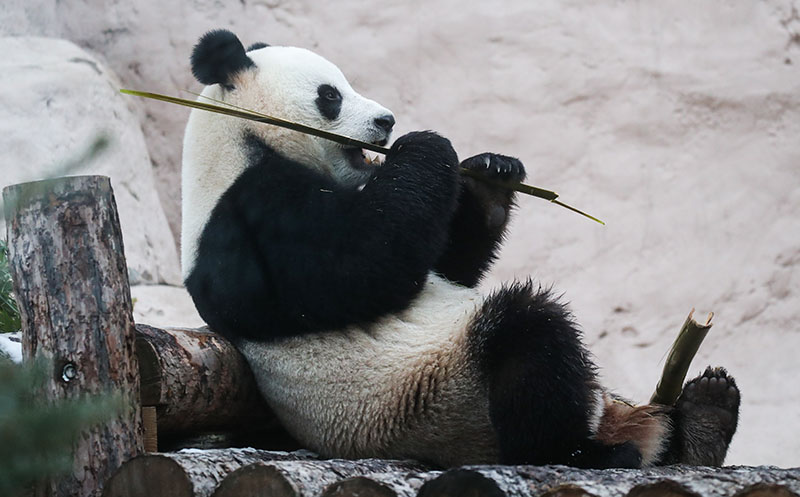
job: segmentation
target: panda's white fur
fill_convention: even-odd
[[[354,159],[354,152],[330,141],[281,128],[193,110],[184,138],[182,256],[184,277],[203,317],[220,325],[249,361],[263,395],[287,429],[307,447],[331,457],[412,457],[445,466],[499,462],[554,462],[591,466],[635,466],[666,462],[692,461],[698,445],[716,443],[713,462],[721,461],[731,437],[723,444],[716,433],[683,433],[668,408],[654,406],[634,407],[611,398],[595,381],[594,369],[565,310],[544,292],[537,293],[529,284],[515,284],[484,297],[474,287],[502,238],[512,200],[507,191],[493,189],[465,179],[459,188],[442,181],[456,173],[435,170],[454,167],[450,144],[431,134],[419,134],[398,140],[380,173]],[[295,274],[251,248],[262,247],[266,231],[276,237],[275,243],[306,249],[309,243],[320,248],[326,266],[307,268],[304,259],[283,261],[309,273],[329,271],[344,240],[329,246],[315,233],[297,233],[295,210],[341,198],[352,200],[354,209],[368,209],[380,221],[383,209],[407,209],[410,216],[430,202],[432,225],[450,212],[439,191],[461,192],[449,236],[444,255],[400,309],[384,313],[366,323],[316,329],[303,313],[294,317],[298,329],[274,329],[285,325],[263,322],[263,330],[246,330],[233,303],[220,305],[204,298],[231,287],[231,277],[247,279],[245,289],[266,286],[279,293],[285,281],[273,281],[249,268],[270,269],[270,275]],[[288,47],[265,47],[244,53],[240,41],[227,31],[207,33],[195,50],[193,71],[207,85],[202,94],[218,101],[302,123],[368,142],[385,143],[391,126],[376,125],[391,112],[354,91],[337,67],[310,51]],[[293,175],[286,167],[313,170],[324,187],[308,192],[302,184],[285,185],[305,198],[302,204],[272,207],[262,215],[258,205],[239,205],[241,197],[268,204],[283,194],[283,187],[258,174]],[[525,173],[517,159],[487,154],[461,162],[461,166],[518,179]],[[241,239],[252,247],[242,247],[215,232],[241,220],[218,213],[242,207],[248,224],[263,222],[265,232]],[[323,84],[335,87],[341,96],[335,118],[325,117],[314,97]],[[391,274],[391,267],[375,266],[368,253],[356,269],[373,278]],[[406,205],[392,205],[386,197],[412,179],[418,184],[401,195]],[[472,232],[491,238],[484,248],[470,247]],[[315,287],[310,292],[323,298],[341,298],[346,286],[332,294]],[[364,205],[357,202],[380,188],[383,193]],[[396,228],[375,224],[376,233]],[[387,242],[376,250],[399,250]],[[360,210],[343,210],[358,219]],[[241,183],[247,173],[253,185]],[[465,261],[449,264],[447,257]],[[344,227],[349,219],[335,219]],[[231,66],[217,72],[215,65]],[[326,286],[324,277],[314,284]],[[245,291],[242,302],[253,296]]]
[[[242,134],[243,129],[265,140],[281,154],[330,175],[345,184],[361,184],[371,171],[351,167],[341,145],[332,141],[283,128],[210,113],[193,111],[188,121],[183,143],[182,200],[183,209],[181,237],[183,278],[187,277],[192,268],[198,239],[214,205],[248,164]],[[241,90],[228,95],[220,85],[205,86],[200,101],[224,101],[234,106],[267,112],[271,115],[366,142],[373,142],[386,137],[371,123],[376,117],[392,114],[389,110],[355,92],[339,69],[321,56],[305,49],[293,47],[267,47],[247,52],[261,70],[237,75],[235,85]],[[323,118],[311,100],[302,97],[315,93],[319,84],[333,84],[342,94],[344,104],[338,118],[334,122]]]
[[[403,454],[443,465],[474,464],[497,460],[498,452],[488,415],[487,392],[479,382],[474,362],[467,357],[466,329],[482,298],[475,290],[457,286],[433,274],[415,305],[404,312],[383,318],[368,328],[353,326],[341,331],[324,332],[312,337],[296,337],[272,345],[244,340],[240,348],[251,363],[260,388],[281,421],[303,444],[326,455],[351,458],[372,456],[393,457]]]

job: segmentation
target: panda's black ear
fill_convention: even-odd
[[[262,42],[256,42],[249,46],[246,51],[248,52],[259,49],[271,46],[266,43]]]
[[[203,35],[195,46],[191,56],[191,64],[192,72],[198,81],[206,85],[219,84],[228,89],[234,88],[232,82],[235,75],[244,70],[255,66],[254,62],[248,57],[240,40],[232,32],[222,29],[211,31]]]

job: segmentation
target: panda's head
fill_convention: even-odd
[[[386,108],[354,91],[340,70],[333,64],[319,55],[302,48],[270,46],[260,43],[246,50],[235,34],[225,30],[216,30],[205,34],[195,47],[191,58],[192,72],[199,81],[208,86],[202,94],[230,104],[350,137],[361,141],[383,145],[387,143],[395,121],[392,113]],[[282,155],[330,175],[345,184],[357,184],[370,174],[372,166],[366,162],[361,149],[349,148],[328,140],[273,126],[237,119],[233,125],[229,121],[225,126],[238,126],[241,132],[254,134]]]

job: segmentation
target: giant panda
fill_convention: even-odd
[[[586,468],[635,467],[674,463],[721,465],[737,425],[740,393],[723,368],[710,368],[686,385],[676,406],[634,406],[612,395],[598,383],[596,368],[568,309],[551,293],[528,280],[510,283],[484,295],[475,287],[494,259],[514,204],[514,193],[458,174],[462,167],[494,180],[519,181],[525,177],[524,165],[515,158],[487,152],[460,162],[448,139],[430,131],[412,132],[395,140],[382,166],[365,159],[361,150],[293,131],[193,109],[185,131],[182,178],[182,256],[184,280],[198,310],[211,329],[229,338],[248,360],[264,397],[289,432],[307,447],[329,458],[412,458],[444,467],[472,464],[563,464]],[[258,44],[247,49],[232,32],[217,29],[202,36],[191,55],[191,67],[207,98],[299,122],[375,144],[387,144],[396,119],[388,109],[356,92],[334,64],[305,49]]]

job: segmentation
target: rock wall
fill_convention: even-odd
[[[0,148],[3,152],[0,186],[68,174],[103,174],[111,177],[122,227],[131,284],[180,283],[180,274],[175,246],[155,189],[148,149],[137,117],[129,103],[118,97],[119,80],[97,59],[67,40],[31,37],[2,37],[0,41],[0,52],[4,54],[0,76]],[[94,141],[103,138],[107,140],[108,148],[94,154],[88,151]],[[6,237],[0,199],[0,236]]]
[[[513,278],[534,278],[565,293],[611,387],[635,399],[646,400],[652,391],[669,345],[690,308],[715,312],[715,326],[700,352],[695,371],[707,363],[727,365],[743,388],[743,413],[728,463],[800,466],[800,391],[792,381],[800,371],[796,357],[800,339],[800,18],[797,0],[678,2],[604,1],[411,1],[377,5],[349,0],[323,3],[310,0],[179,1],[7,0],[0,14],[0,28],[7,36],[42,35],[69,39],[100,57],[129,87],[175,94],[182,88],[199,88],[191,79],[187,61],[192,44],[203,31],[222,26],[236,31],[246,44],[256,41],[306,46],[338,63],[357,90],[391,108],[398,117],[398,133],[421,128],[435,129],[450,137],[462,157],[488,150],[519,156],[527,165],[530,183],[560,191],[563,200],[606,220],[606,228],[536,199],[523,199],[498,266],[484,284],[487,288]],[[188,112],[165,104],[135,101],[148,144],[159,195],[174,233],[179,225],[179,160],[182,128]]]

